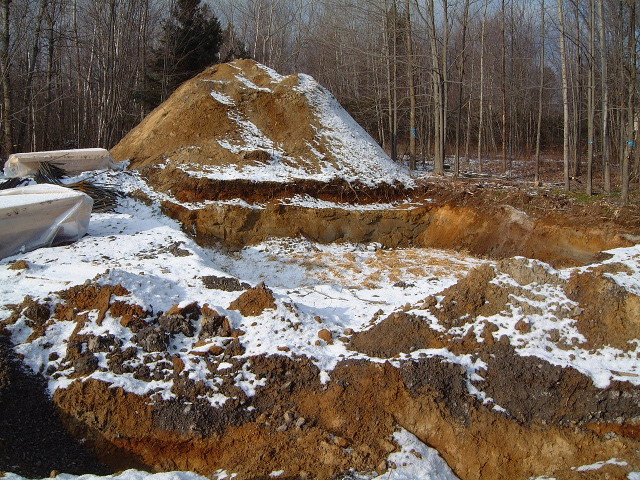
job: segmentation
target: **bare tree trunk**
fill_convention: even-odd
[[[47,54],[46,87],[46,100],[44,125],[51,125],[51,115],[53,108],[53,86],[55,43],[56,39],[54,34],[55,32],[55,23],[57,19],[56,10],[56,4],[54,3],[49,14],[48,22],[49,20],[47,43],[48,41]],[[45,149],[50,147],[54,137],[54,133],[51,129],[47,129],[45,137]]]
[[[541,130],[543,110],[544,71],[545,61],[545,0],[541,0],[541,16],[540,37],[541,41],[540,54],[540,71],[538,97],[538,113],[537,122],[536,143],[535,166],[535,175],[534,180],[536,184],[540,182],[540,154],[541,134]]]
[[[594,128],[595,106],[595,0],[589,0],[589,74],[588,97],[588,137],[586,194],[590,196],[592,195],[593,154],[594,150]]]
[[[569,169],[569,109],[568,84],[566,58],[565,32],[564,9],[563,0],[557,0],[560,32],[560,43],[562,71],[562,87],[563,109],[563,151],[564,173],[564,186],[567,191],[570,189]]]
[[[388,122],[389,140],[392,160],[396,161],[398,160],[394,156],[395,152],[393,134],[393,106],[392,83],[391,49],[391,45],[389,19],[389,11],[385,0],[385,11],[383,31],[385,54],[385,59],[387,87],[387,98]]]
[[[484,0],[484,9],[482,22],[481,35],[480,73],[480,79],[479,112],[478,133],[477,152],[477,157],[480,173],[483,173],[483,164],[481,156],[482,150],[483,119],[484,109],[484,73],[485,45],[485,38],[487,14],[488,4],[488,0]]]
[[[581,38],[580,17],[580,7],[579,2],[571,0],[574,5],[575,31],[575,55],[576,59],[575,66],[575,84],[570,90],[572,97],[573,118],[572,127],[573,133],[570,138],[570,149],[573,161],[571,170],[573,176],[577,178],[581,175],[582,131],[582,109],[580,104],[583,90],[582,77],[582,61],[581,48],[582,42]]]
[[[2,29],[2,34],[0,37],[0,72],[2,84],[3,118],[2,126],[4,135],[3,155],[7,156],[13,153],[13,137],[11,119],[13,114],[9,73],[10,62],[9,57],[10,35],[9,13],[11,0],[0,0],[0,25]]]
[[[81,121],[83,100],[81,76],[81,54],[79,33],[78,26],[78,13],[77,0],[73,0],[72,14],[73,36],[75,54],[76,70],[76,76],[75,80],[76,84],[75,123],[74,129],[75,133],[75,146],[80,148],[81,130]]]
[[[505,0],[501,0],[501,86],[502,120],[502,150],[503,174],[506,174],[508,166],[507,165],[507,116],[506,93],[506,48],[505,25]]]
[[[460,172],[460,144],[461,122],[463,98],[463,91],[466,57],[466,38],[468,22],[470,0],[465,0],[463,17],[462,22],[462,50],[459,61],[458,90],[458,99],[459,97],[458,109],[456,121],[455,146],[455,176],[459,176]]]
[[[409,120],[409,144],[410,166],[412,170],[416,170],[416,139],[417,135],[416,124],[416,96],[414,78],[414,72],[413,51],[411,10],[410,0],[406,0],[405,6],[406,10],[406,21],[407,65],[407,69],[410,105]]]
[[[602,153],[604,184],[604,190],[608,195],[611,191],[610,162],[610,150],[608,130],[608,78],[607,71],[606,48],[605,24],[603,4],[604,0],[598,0],[599,20],[600,54],[601,73],[602,117],[601,133]]]
[[[391,157],[394,161],[398,161],[397,142],[397,128],[398,124],[397,105],[397,6],[395,0],[392,0],[391,8],[389,9],[385,0],[385,15],[386,21],[384,30],[386,37],[386,60],[388,87],[389,133],[391,152]]]
[[[442,119],[441,123],[442,133],[442,151],[443,167],[446,154],[447,139],[448,127],[448,121],[449,97],[448,92],[449,88],[448,67],[449,26],[448,13],[448,0],[442,0],[443,8],[443,35],[442,58]]]
[[[148,75],[147,70],[147,62],[149,46],[147,36],[149,25],[149,11],[150,9],[149,0],[144,0],[144,7],[140,29],[140,34],[141,38],[139,40],[142,44],[140,47],[140,63],[138,75],[139,89],[146,91],[148,82],[147,79]],[[140,110],[139,121],[143,120],[146,112],[143,102],[140,102]]]
[[[442,73],[438,56],[437,40],[437,36],[435,20],[435,11],[434,0],[428,0],[427,5],[427,10],[429,25],[429,34],[431,51],[432,67],[432,77],[434,100],[434,174],[439,175],[444,175],[444,121],[443,82]]]
[[[470,90],[467,105],[467,118],[465,140],[465,157],[468,169],[470,166],[470,150],[471,132],[472,114],[471,116],[472,107],[471,109],[472,95],[471,88]],[[473,79],[473,70],[471,76]]]
[[[629,204],[629,184],[630,176],[629,174],[630,160],[635,142],[635,86],[637,74],[637,57],[635,32],[636,24],[636,4],[633,0],[630,4],[630,15],[628,41],[629,61],[629,70],[630,76],[628,96],[628,115],[627,140],[628,138],[626,153],[623,158],[621,186],[621,200],[623,205]]]
[[[397,18],[397,5],[395,0],[393,0],[393,4],[392,47],[393,56],[392,57],[392,74],[393,78],[392,83],[393,105],[393,122],[391,135],[392,139],[392,157],[394,161],[398,161],[398,47],[397,43],[398,35],[397,29],[398,25]]]
[[[23,102],[25,106],[25,120],[23,120],[23,129],[18,141],[18,145],[25,145],[28,139],[32,140],[31,145],[31,150],[36,150],[35,139],[35,113],[36,107],[34,103],[33,92],[33,81],[40,49],[40,40],[42,24],[48,1],[46,0],[41,0],[34,33],[34,39],[28,61],[28,71],[24,89]]]

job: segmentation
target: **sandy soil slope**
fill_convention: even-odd
[[[258,182],[289,183],[299,180],[323,182],[339,181],[371,187],[397,183],[411,186],[412,180],[404,170],[393,162],[376,143],[345,111],[330,93],[309,76],[301,74],[284,77],[270,69],[251,60],[239,60],[209,68],[177,89],[172,96],[127,135],[111,152],[118,161],[129,160],[135,169],[151,166],[168,169],[173,173],[183,172],[189,177],[228,181],[239,180]],[[169,175],[164,178],[164,183],[173,181]]]

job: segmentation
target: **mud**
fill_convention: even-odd
[[[483,342],[472,335],[460,337],[432,328],[429,320],[413,314],[398,312],[361,332],[350,332],[349,348],[388,362],[341,361],[331,373],[329,382],[321,385],[319,371],[310,358],[277,355],[243,358],[242,332],[209,306],[189,302],[152,315],[122,298],[127,292],[120,286],[86,284],[57,294],[61,301],[38,302],[28,298],[14,310],[38,327],[58,318],[77,322],[78,326],[68,342],[66,356],[58,362],[60,370],[73,367],[75,381],[67,388],[56,391],[54,402],[68,429],[112,468],[144,468],[154,470],[192,470],[208,476],[220,469],[238,473],[240,479],[268,478],[269,473],[287,464],[287,478],[333,479],[354,469],[361,472],[385,472],[387,455],[397,448],[391,438],[396,425],[405,428],[439,451],[462,480],[523,479],[545,475],[573,479],[570,468],[614,457],[629,462],[629,468],[640,463],[636,452],[640,447],[640,392],[626,382],[612,382],[608,388],[597,389],[588,377],[573,369],[557,367],[541,359],[519,356],[506,340],[492,338],[496,325],[481,322]],[[623,264],[591,268],[567,281],[539,262],[518,258],[481,266],[437,297],[427,297],[420,308],[428,308],[444,327],[457,327],[503,310],[517,296],[536,295],[513,283],[508,289],[494,283],[505,272],[522,285],[551,284],[571,295],[594,296],[611,273],[629,271]],[[203,344],[218,336],[225,340],[204,352],[193,352],[221,381],[219,392],[230,399],[221,407],[210,406],[206,384],[189,378],[181,359],[166,352],[169,337],[196,335]],[[145,381],[168,380],[175,398],[165,401],[158,395],[138,396],[85,377],[97,368],[96,355],[106,353],[110,369]],[[114,336],[79,335],[91,302],[97,302],[99,315],[110,314],[124,321],[127,315],[138,346],[125,349]],[[481,379],[471,379],[466,368],[437,357],[419,357],[408,361],[404,355],[418,350],[443,348],[487,363],[479,372]],[[246,316],[274,307],[274,296],[263,284],[242,293],[236,302]],[[234,383],[234,377],[244,368],[263,383],[250,398]],[[485,402],[468,392],[470,384],[491,399]],[[221,360],[232,366],[218,371]],[[6,385],[6,375],[0,375],[0,385]],[[575,298],[582,306],[587,298]],[[618,306],[611,315],[622,312]]]
[[[429,358],[405,363],[401,370],[402,379],[412,398],[430,397],[437,404],[442,404],[447,410],[449,415],[458,423],[468,426],[472,418],[472,409],[481,407],[478,400],[469,394],[466,384],[466,370],[463,366],[452,364],[437,358]]]
[[[468,353],[487,359],[487,369],[475,384],[507,412],[493,409],[493,402],[486,405],[469,393],[467,369],[436,357],[409,361],[396,359],[394,365],[351,360],[339,363],[327,384],[320,384],[318,368],[307,357],[261,356],[246,359],[228,358],[233,367],[223,377],[222,393],[234,398],[218,409],[202,398],[203,386],[185,375],[178,360],[166,362],[176,398],[172,400],[134,395],[95,380],[76,381],[55,394],[54,401],[69,429],[113,468],[186,469],[210,476],[219,469],[238,473],[241,479],[267,478],[272,471],[288,465],[287,478],[333,479],[353,468],[362,472],[385,472],[387,455],[397,448],[390,436],[398,424],[439,450],[461,479],[521,479],[567,471],[567,465],[579,466],[614,457],[633,463],[638,461],[635,451],[640,445],[632,418],[640,415],[637,389],[615,381],[608,389],[595,389],[587,378],[573,370],[561,369],[540,360],[521,357],[500,343],[467,345]],[[373,355],[390,358],[420,348],[436,348],[448,339],[427,327],[425,321],[407,314],[394,314],[367,332],[354,332],[351,344]],[[159,316],[182,317],[168,326],[184,336],[183,321],[211,323],[210,334],[234,333],[225,318],[206,307],[190,304],[181,308],[175,307]],[[125,356],[115,339],[76,336],[75,341],[83,343],[88,350],[68,346],[80,354],[107,351]],[[249,398],[231,380],[244,367],[266,383]],[[75,295],[85,297],[80,289]],[[43,398],[44,392],[32,396]]]
[[[256,316],[260,315],[267,309],[272,309],[276,308],[275,299],[271,290],[266,287],[264,283],[260,283],[255,287],[248,290],[241,295],[229,305],[229,310],[238,310],[244,317]]]
[[[254,421],[257,415],[254,411],[248,411],[236,402],[228,402],[221,408],[213,408],[207,400],[193,399],[185,395],[181,395],[180,399],[162,403],[154,408],[152,414],[152,424],[155,429],[179,434],[193,439],[214,437],[220,434],[229,427],[240,426]]]
[[[416,350],[431,348],[444,348],[447,344],[442,334],[431,329],[425,321],[415,316],[402,313],[394,313],[386,319],[367,330],[355,333],[350,337],[349,348],[373,357],[382,358],[392,358],[397,357],[402,353],[410,353]]]
[[[76,417],[103,434],[114,445],[125,448],[151,467],[158,469],[190,469],[209,475],[220,468],[239,473],[241,478],[267,478],[270,472],[282,465],[288,465],[287,478],[333,478],[353,467],[360,471],[384,471],[387,467],[383,459],[396,448],[390,436],[397,424],[403,426],[440,451],[461,479],[527,478],[597,461],[603,458],[621,458],[633,463],[638,442],[630,438],[595,434],[593,428],[564,427],[554,424],[555,419],[527,427],[503,414],[486,407],[467,393],[465,369],[436,359],[402,363],[400,368],[366,362],[341,362],[333,373],[331,382],[322,388],[317,381],[317,371],[305,367],[305,360],[293,361],[280,356],[251,358],[252,368],[256,374],[268,376],[267,385],[259,389],[251,403],[256,409],[248,418],[243,405],[213,413],[208,406],[187,401],[155,402],[153,407],[146,401],[91,380],[56,394],[57,405],[69,412],[92,412]],[[108,418],[116,405],[120,406],[118,418]]]
[[[387,455],[396,448],[390,436],[398,424],[439,450],[461,479],[525,478],[567,470],[567,465],[577,466],[613,457],[636,463],[635,451],[640,445],[633,418],[640,417],[637,388],[616,381],[607,389],[595,389],[588,378],[575,371],[552,366],[545,361],[517,356],[512,348],[501,343],[453,342],[445,335],[430,329],[424,319],[398,312],[367,331],[353,333],[350,347],[383,358],[397,358],[395,366],[364,361],[342,361],[331,374],[331,382],[321,385],[318,370],[309,358],[274,355],[242,359],[227,357],[232,366],[223,376],[221,392],[233,399],[216,409],[203,396],[205,386],[185,376],[179,361],[165,362],[175,399],[166,401],[157,396],[139,397],[95,380],[73,383],[68,389],[56,391],[55,401],[76,434],[81,435],[111,464],[118,457],[122,468],[134,465],[159,470],[189,469],[209,476],[220,468],[239,473],[240,478],[268,478],[269,472],[289,464],[288,477],[330,479],[350,470],[385,472]],[[484,359],[488,365],[474,385],[494,400],[486,405],[468,392],[466,368],[435,357],[404,361],[397,356],[422,348],[436,348],[445,345]],[[180,320],[164,327],[184,335],[184,321],[204,323],[202,336],[236,335],[226,319],[204,305],[190,304],[159,315]],[[266,383],[250,398],[232,382],[240,368],[246,368]],[[504,265],[532,282],[551,274],[534,266],[528,274],[521,260]],[[121,352],[111,339],[78,338],[94,351]],[[480,269],[475,273],[483,286],[489,285],[495,270]]]

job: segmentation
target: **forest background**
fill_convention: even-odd
[[[236,58],[252,58],[282,73],[308,72],[331,91],[349,112],[396,159],[416,169],[428,163],[437,175],[450,167],[457,175],[462,167],[483,173],[492,157],[502,174],[511,172],[514,160],[527,160],[536,182],[546,170],[541,170],[541,155],[555,156],[564,187],[619,194],[625,204],[640,173],[640,148],[635,148],[638,137],[638,40],[637,1],[625,0],[199,0],[0,0],[0,141],[3,159],[12,152],[87,147],[112,147],[149,112],[167,98],[177,86],[207,66]]]

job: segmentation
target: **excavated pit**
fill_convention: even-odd
[[[164,213],[182,223],[185,231],[190,233],[203,246],[221,245],[234,249],[258,243],[272,237],[286,238],[302,237],[321,243],[343,242],[364,243],[377,242],[385,248],[424,247],[463,251],[476,256],[498,259],[519,256],[541,260],[558,267],[588,264],[602,257],[600,251],[633,245],[639,228],[613,228],[609,225],[570,224],[551,217],[530,215],[507,204],[479,207],[468,205],[438,204],[421,199],[414,202],[385,209],[370,208],[364,203],[349,208],[325,206],[287,205],[287,200],[275,199],[254,207],[221,202],[194,208],[171,201],[163,201],[162,206]]]
[[[398,447],[391,437],[398,425],[438,450],[457,476],[464,480],[530,479],[546,474],[562,480],[580,478],[572,468],[612,458],[626,462],[625,468],[610,466],[610,479],[626,478],[626,472],[640,467],[640,395],[638,387],[627,381],[613,381],[606,387],[596,387],[589,377],[573,368],[560,367],[540,358],[519,355],[495,324],[480,320],[509,310],[509,303],[528,295],[535,309],[536,293],[524,287],[533,284],[554,286],[577,299],[575,309],[557,314],[575,316],[579,331],[589,331],[580,318],[590,299],[574,295],[578,284],[598,286],[604,272],[624,272],[624,266],[614,264],[585,271],[568,279],[538,263],[521,258],[480,266],[438,296],[430,296],[414,308],[430,309],[443,328],[433,328],[418,314],[399,311],[362,330],[334,340],[369,358],[339,361],[324,384],[312,357],[280,354],[243,356],[245,331],[234,327],[230,319],[205,306],[191,303],[155,314],[123,299],[131,294],[120,285],[86,284],[57,293],[60,302],[25,300],[3,326],[7,327],[25,316],[34,331],[26,342],[38,342],[55,321],[69,321],[77,324],[66,344],[66,355],[43,372],[49,376],[69,375],[73,382],[55,392],[53,400],[67,428],[114,470],[133,467],[156,471],[191,470],[210,477],[223,470],[236,473],[240,479],[265,479],[286,464],[286,478],[331,480],[352,471],[381,473],[392,467],[385,459]],[[179,335],[201,340],[223,337],[223,346],[189,353],[220,379],[220,391],[230,398],[223,406],[212,406],[204,395],[208,388],[199,380],[190,379],[182,358],[169,354],[169,339]],[[160,394],[136,394],[89,376],[96,370],[89,360],[102,353],[109,358],[109,368],[117,374],[131,373],[141,381],[169,380],[174,398],[164,400]],[[252,318],[275,310],[273,293],[263,285],[248,289],[237,284],[238,299],[229,306]],[[89,321],[102,322],[113,317],[134,334],[132,341],[142,349],[124,347],[117,337],[80,334]],[[442,357],[410,356],[414,351],[443,349],[485,364],[473,379],[465,367]],[[623,332],[612,332],[597,346],[588,338],[586,348],[601,348],[612,339],[622,344],[638,338],[637,322],[630,316],[621,322],[635,324]],[[258,380],[254,395],[247,395],[233,380],[247,370]],[[638,295],[617,291],[616,305],[637,305]],[[522,286],[497,285],[493,281],[506,273]],[[456,327],[473,324],[478,331],[462,335],[454,333]],[[615,310],[603,312],[600,322],[618,322]],[[487,402],[470,392],[469,384],[488,394]],[[135,368],[127,362],[137,355],[143,362]],[[553,340],[560,348],[571,348],[559,337]],[[89,319],[87,308],[95,307],[95,320]]]
[[[334,179],[330,182],[303,180],[288,183],[241,180],[218,180],[191,176],[177,167],[143,167],[141,173],[153,190],[164,195],[151,201],[160,201],[164,213],[182,223],[184,230],[203,246],[223,245],[234,250],[272,238],[302,237],[325,244],[334,242],[379,243],[385,248],[422,247],[463,251],[476,256],[498,259],[520,256],[541,260],[558,267],[584,265],[602,258],[601,251],[630,246],[640,241],[640,217],[637,206],[624,207],[615,212],[606,206],[576,204],[561,195],[551,195],[546,192],[522,192],[510,185],[497,183],[426,181],[413,189],[397,184],[382,184],[371,186]]]
[[[274,237],[304,237],[323,243],[342,241],[361,243],[376,242],[388,248],[413,246],[462,250],[481,257],[502,258],[518,255],[544,260],[558,266],[581,265],[593,261],[601,250],[631,245],[640,241],[640,224],[636,210],[581,212],[566,198],[543,191],[521,192],[523,185],[494,185],[491,181],[461,182],[416,181],[404,168],[392,161],[374,140],[349,116],[327,89],[305,74],[283,76],[251,60],[240,60],[211,67],[182,85],[111,150],[116,161],[129,161],[129,167],[140,172],[167,215],[179,220],[201,245],[219,244],[236,249]]]
[[[342,361],[332,373],[331,383],[320,386],[316,370],[307,359],[292,360],[279,356],[249,358],[253,371],[268,380],[247,403],[223,411],[185,397],[169,403],[128,394],[97,381],[78,382],[56,394],[55,403],[72,417],[74,424],[83,425],[83,435],[103,438],[99,451],[126,450],[152,470],[192,470],[208,476],[221,469],[237,473],[242,478],[268,478],[269,473],[287,464],[287,479],[309,478],[331,479],[352,469],[362,472],[387,470],[386,456],[397,448],[390,438],[397,424],[409,430],[426,443],[437,449],[462,480],[529,478],[544,473],[566,478],[567,466],[589,464],[604,458],[620,458],[637,467],[640,462],[633,452],[638,446],[636,422],[621,423],[608,416],[637,414],[637,390],[625,384],[615,384],[605,391],[594,391],[588,379],[572,371],[565,372],[538,360],[536,383],[522,386],[530,377],[515,378],[518,371],[511,372],[499,363],[514,356],[496,347],[496,358],[483,382],[502,391],[501,401],[514,409],[515,418],[485,406],[467,393],[465,368],[432,358],[394,366],[363,361]],[[599,428],[608,433],[617,428],[616,435],[597,433]],[[519,368],[530,364],[524,357]],[[525,395],[529,388],[533,395]]]

